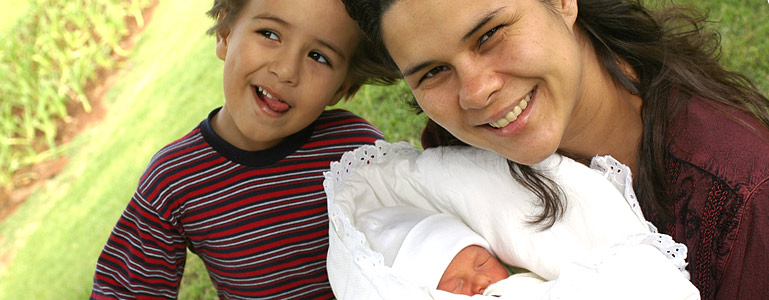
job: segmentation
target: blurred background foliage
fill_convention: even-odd
[[[59,0],[35,0],[31,1],[6,1],[11,7],[4,7],[0,25],[0,31],[4,38],[0,39],[0,121],[0,186],[9,185],[10,175],[22,168],[49,158],[57,153],[56,140],[59,129],[59,122],[69,122],[68,107],[73,104],[81,105],[86,112],[90,111],[90,104],[85,92],[87,85],[96,81],[98,74],[114,69],[118,60],[130,54],[120,43],[128,33],[128,24],[133,23],[141,27],[144,22],[141,11],[151,4],[151,0],[87,0],[81,1]]]
[[[191,130],[212,109],[222,104],[221,80],[222,64],[214,54],[214,38],[204,33],[213,22],[204,16],[213,1],[165,0],[32,0],[24,1],[0,0],[3,5],[0,15],[0,158],[0,187],[12,185],[11,175],[26,167],[59,155],[67,157],[69,162],[62,172],[39,187],[15,213],[0,223],[0,299],[83,299],[89,296],[96,260],[112,228],[125,207],[147,162],[159,148]],[[764,20],[769,13],[769,4],[764,0],[678,0],[709,12],[712,25],[722,33],[723,64],[752,78],[765,95],[769,91],[769,23]],[[401,83],[392,87],[365,86],[353,100],[336,105],[359,114],[381,128],[389,141],[405,140],[416,145],[425,120],[402,102],[411,95],[406,85]],[[71,110],[89,110],[93,101],[101,101],[106,111],[103,120],[65,145],[57,144],[60,125],[69,121]],[[189,253],[179,299],[212,299],[216,296],[200,258]],[[101,100],[88,98],[87,90],[113,72],[118,80]],[[124,39],[132,25],[145,26],[133,49],[128,47]],[[151,20],[145,20],[141,10],[156,4]],[[666,3],[670,0],[649,0],[654,3]]]

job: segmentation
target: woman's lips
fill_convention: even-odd
[[[499,129],[507,126],[517,120],[518,116],[522,114],[526,109],[536,89],[533,90],[523,98],[519,102],[519,103],[510,110],[506,115],[499,119],[495,121],[488,123],[491,127]]]

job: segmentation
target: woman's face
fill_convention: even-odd
[[[387,48],[413,92],[419,104],[429,117],[463,141],[474,146],[495,151],[518,163],[531,164],[539,162],[557,150],[562,139],[568,133],[573,111],[582,93],[583,64],[580,48],[574,33],[574,24],[577,12],[575,0],[553,1],[551,7],[539,0],[495,0],[475,1],[453,0],[397,0],[382,17],[383,37]]]

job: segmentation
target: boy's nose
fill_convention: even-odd
[[[268,71],[276,76],[279,81],[283,83],[294,84],[298,83],[299,66],[300,66],[301,59],[295,58],[291,55],[278,55],[268,67]]]

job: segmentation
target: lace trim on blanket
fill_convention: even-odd
[[[590,168],[600,173],[612,183],[618,190],[624,194],[626,200],[640,220],[646,223],[651,233],[628,237],[628,241],[634,241],[641,244],[646,244],[654,246],[662,252],[682,273],[687,279],[691,278],[687,270],[685,269],[687,265],[686,260],[688,249],[684,244],[675,242],[669,235],[658,233],[658,229],[652,223],[647,221],[643,215],[641,208],[633,190],[632,177],[629,167],[621,163],[612,157],[608,156],[596,156],[591,160]]]
[[[335,195],[336,187],[346,180],[351,171],[365,165],[383,162],[387,159],[394,159],[400,157],[420,155],[420,151],[406,142],[390,143],[378,139],[374,145],[364,145],[353,151],[344,153],[339,162],[333,162],[330,166],[330,170],[324,173],[324,189],[329,199],[329,217],[331,224],[340,234],[344,246],[354,254],[356,263],[361,269],[368,280],[375,282],[371,276],[375,274],[387,274],[391,278],[396,277],[390,268],[384,267],[384,259],[381,253],[374,251],[368,246],[366,238],[363,233],[357,230],[343,213],[341,207],[333,201]],[[384,295],[388,292],[379,290],[380,294]]]
[[[668,258],[668,260],[672,262],[684,276],[688,280],[690,279],[690,275],[686,268],[687,264],[686,259],[688,253],[688,249],[684,244],[675,242],[670,235],[658,233],[645,233],[631,236],[627,238],[629,244],[647,244],[655,247]]]
[[[381,140],[377,140],[374,145],[363,146],[351,152],[345,152],[340,161],[332,163],[329,171],[325,172],[324,188],[329,200],[329,217],[333,227],[341,234],[344,245],[354,253],[356,262],[361,268],[366,276],[384,272],[392,276],[391,269],[385,268],[382,254],[374,251],[368,246],[365,236],[352,225],[349,219],[345,217],[340,206],[333,202],[336,186],[345,181],[351,171],[368,164],[384,162],[389,159],[419,155],[421,152],[406,142],[391,143]],[[658,233],[657,228],[644,218],[632,187],[632,179],[630,169],[610,156],[596,156],[591,162],[590,168],[600,173],[614,184],[617,189],[622,192],[638,217],[648,224],[651,232],[627,237],[627,243],[635,243],[652,245],[658,249],[689,279],[689,273],[685,270],[688,248],[683,244],[677,243],[668,235]]]
[[[612,157],[607,155],[608,156],[597,156],[592,159],[589,167],[599,173],[613,184],[624,196],[636,215],[642,220],[646,220],[644,217],[637,199],[636,198],[633,188],[631,172],[629,168]]]

